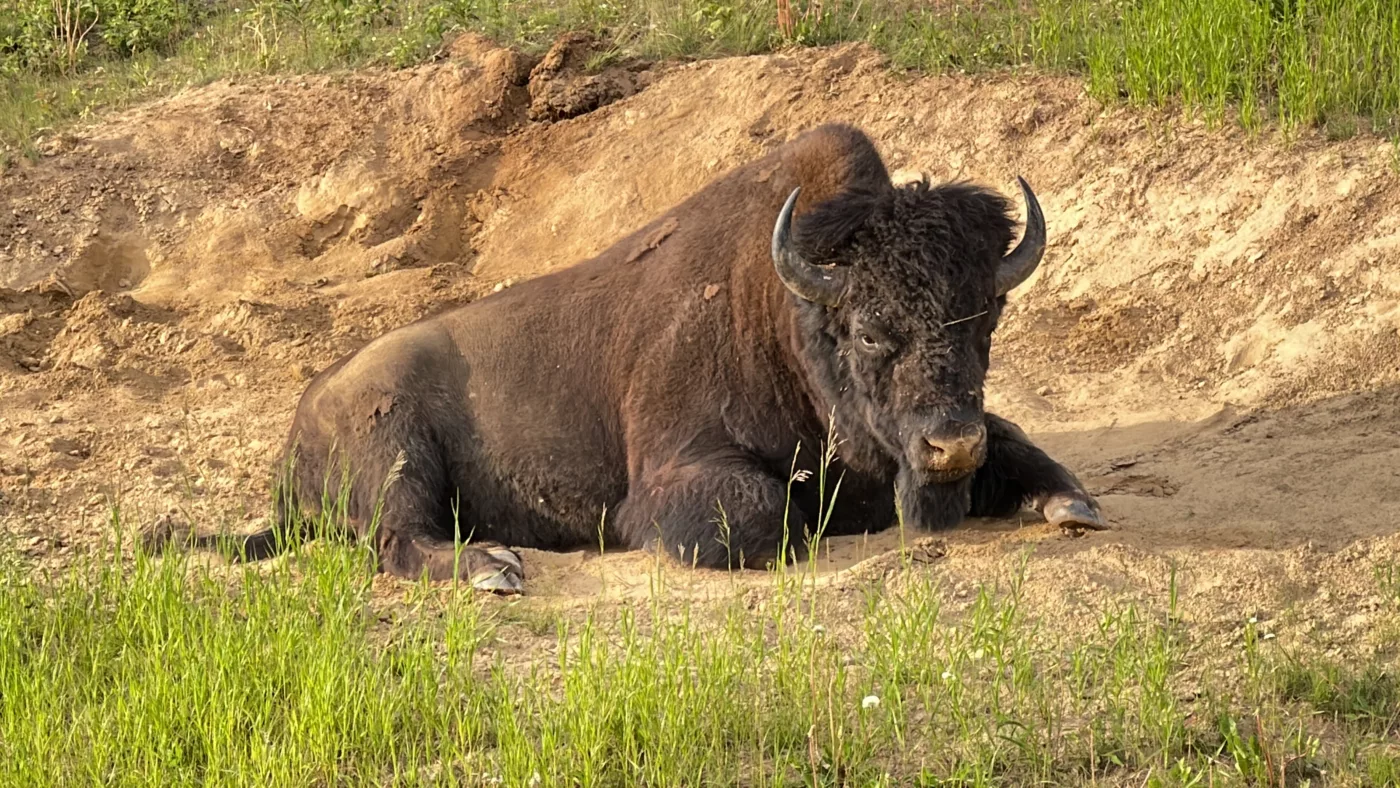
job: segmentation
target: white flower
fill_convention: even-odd
[[[1256,616],[1252,616],[1248,619],[1248,623],[1252,624],[1256,624],[1258,623],[1258,619]]]
[[[941,674],[941,678],[945,681],[952,681],[956,678],[953,672],[945,671]]]
[[[864,697],[861,703],[863,709],[867,709],[878,708],[880,704],[880,698],[874,695],[869,695]]]
[[[825,632],[825,628],[822,624],[817,624],[812,627],[812,631],[817,634],[822,634]]]

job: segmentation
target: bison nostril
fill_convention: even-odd
[[[977,458],[981,450],[982,442],[977,436],[963,436],[956,431],[952,436],[940,432],[934,435],[926,435],[923,439],[924,447],[921,460],[931,469],[952,471],[970,468],[977,464]]]

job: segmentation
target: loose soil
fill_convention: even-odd
[[[589,40],[570,36],[539,60],[467,36],[441,61],[413,69],[213,83],[51,138],[42,159],[0,175],[0,533],[40,565],[64,565],[108,535],[107,500],[119,500],[132,527],[172,512],[205,528],[253,529],[266,512],[268,475],[301,390],[315,372],[385,330],[595,254],[721,173],[824,121],[854,122],[874,137],[898,178],[971,179],[1014,193],[1014,175],[1025,175],[1041,197],[1053,240],[1041,270],[1016,293],[998,336],[988,402],[1074,470],[1099,497],[1114,529],[1073,539],[1029,514],[1015,520],[978,521],[941,535],[889,532],[831,541],[819,564],[825,583],[864,582],[894,566],[889,550],[916,539],[953,596],[1011,569],[1030,545],[1029,598],[1041,612],[1072,627],[1111,597],[1162,605],[1174,561],[1186,616],[1223,632],[1248,615],[1291,611],[1293,635],[1344,651],[1366,641],[1382,603],[1370,567],[1400,553],[1400,177],[1394,147],[1375,138],[1284,140],[1209,127],[1177,114],[1101,107],[1072,79],[1030,74],[912,77],[891,72],[879,54],[861,45],[686,64],[627,63],[585,74]],[[574,609],[650,594],[656,558],[636,553],[525,553],[528,597],[517,604]],[[667,580],[699,596],[726,595],[766,583],[761,571],[738,575],[667,568]]]

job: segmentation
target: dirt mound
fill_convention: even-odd
[[[587,34],[572,34],[560,38],[530,72],[528,87],[531,100],[527,117],[536,121],[560,120],[581,115],[630,95],[650,82],[646,63],[637,63],[632,69],[611,67],[597,74],[589,74],[586,70],[591,58],[599,54],[596,42]]]
[[[85,133],[65,136],[41,165],[9,173],[4,193],[10,209],[0,219],[0,246],[9,258],[0,269],[0,286],[23,288],[50,276],[78,294],[95,289],[138,293],[146,300],[174,303],[231,299],[280,287],[283,279],[324,284],[405,267],[444,262],[459,264],[470,255],[472,197],[492,180],[493,159],[505,132],[523,121],[534,91],[574,74],[557,70],[525,82],[531,62],[510,50],[489,49],[473,57],[409,72],[355,74],[249,83],[223,82],[146,106]]]
[[[1029,540],[1058,579],[1092,589],[1151,588],[1164,555],[1204,560],[1196,591],[1217,594],[1226,576],[1257,577],[1256,597],[1285,594],[1249,567],[1273,566],[1296,550],[1391,551],[1400,509],[1400,459],[1400,186],[1392,147],[1374,139],[1277,141],[1097,105],[1073,80],[1016,74],[903,78],[864,46],[678,65],[608,64],[587,38],[567,36],[539,60],[468,37],[456,42],[447,61],[408,70],[215,83],[61,136],[39,163],[10,170],[0,189],[0,516],[4,531],[47,559],[103,533],[102,495],[120,496],[138,521],[172,510],[210,526],[247,526],[265,510],[267,471],[302,387],[317,370],[385,329],[596,253],[721,173],[824,121],[854,122],[875,137],[898,177],[969,178],[1008,190],[1019,173],[1034,185],[1050,222],[1051,250],[1036,276],[1015,297],[999,337],[989,400],[1075,469],[1100,496],[1117,531],[1069,541],[1033,523],[979,523],[950,535],[943,571],[965,578]],[[530,553],[532,594],[561,597],[645,593],[646,558]],[[833,572],[898,545],[897,533],[837,543],[824,567]],[[1336,560],[1314,556],[1305,566],[1334,572]]]

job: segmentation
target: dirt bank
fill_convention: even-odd
[[[1105,594],[1160,595],[1169,558],[1189,561],[1182,594],[1208,620],[1267,605],[1334,610],[1337,642],[1364,632],[1372,588],[1367,565],[1400,549],[1400,209],[1394,149],[1379,140],[1277,142],[1172,117],[1101,108],[1073,80],[1016,74],[903,78],[863,46],[678,65],[624,64],[597,75],[581,73],[587,42],[568,38],[541,61],[465,38],[446,61],[410,70],[211,84],[54,138],[44,159],[0,177],[0,529],[40,562],[62,562],[104,533],[104,496],[119,497],[137,524],[173,510],[208,527],[250,527],[264,514],[267,472],[301,389],[314,372],[383,330],[593,254],[724,171],[823,121],[855,122],[876,138],[899,177],[970,178],[1010,191],[1018,173],[1035,185],[1048,217],[1053,246],[1039,272],[1016,296],[998,340],[990,402],[1073,467],[1100,497],[1116,530],[1072,540],[1033,522],[981,522],[947,535],[947,556],[930,565],[958,583],[984,577],[1029,541],[1038,547],[1031,578],[1051,607],[1093,603]],[[529,554],[531,595],[555,603],[646,593],[648,559],[635,555]],[[833,544],[832,571],[899,544],[897,533]],[[688,578],[700,592],[732,588],[715,574]]]

